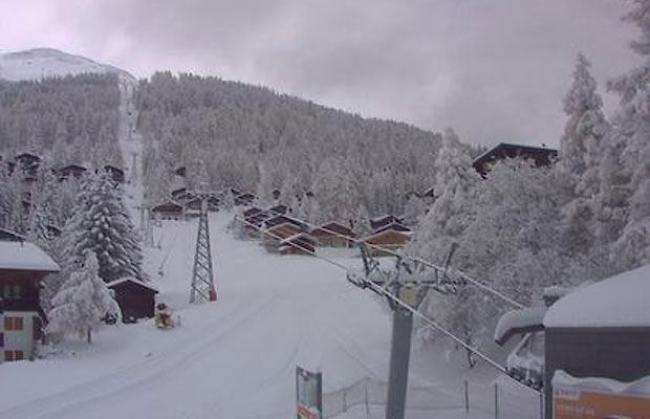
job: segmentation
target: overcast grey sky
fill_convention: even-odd
[[[567,88],[577,52],[582,50],[593,63],[593,70],[604,93],[604,81],[632,67],[638,61],[626,46],[635,35],[634,28],[619,20],[630,5],[624,0],[321,0],[93,0],[0,0],[0,50],[12,51],[36,47],[53,47],[121,67],[142,78],[162,69],[212,75],[263,85],[327,105],[369,116],[401,120],[429,129],[455,128],[466,142],[492,144],[502,141],[557,145],[564,121],[560,102]],[[616,99],[610,96],[606,98],[610,110]]]

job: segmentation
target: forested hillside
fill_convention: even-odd
[[[118,124],[119,117],[118,110],[120,95],[117,74],[84,74],[76,76],[68,76],[61,78],[50,78],[39,81],[6,82],[0,80],[0,154],[12,159],[18,152],[28,151],[48,158],[53,167],[68,164],[96,163],[100,166],[108,163],[119,164],[121,158],[117,146]]]
[[[145,138],[145,160],[144,165],[149,201],[156,201],[168,195],[172,170],[181,165],[187,165],[190,177],[197,174],[199,162],[204,162],[213,188],[233,187],[258,194],[263,199],[269,199],[274,188],[282,191],[282,199],[287,205],[311,191],[315,199],[303,200],[303,214],[316,221],[334,216],[354,219],[366,213],[402,212],[406,203],[406,194],[411,191],[421,192],[432,186],[435,178],[434,162],[440,145],[440,135],[401,123],[363,118],[259,87],[221,80],[217,78],[186,75],[173,76],[169,73],[158,73],[141,84],[135,101],[139,112],[138,125]]]

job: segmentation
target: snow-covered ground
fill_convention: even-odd
[[[5,363],[0,366],[0,419],[94,418],[226,418],[238,419],[295,417],[295,365],[323,372],[325,393],[339,390],[367,377],[380,381],[386,381],[390,343],[390,315],[383,300],[346,282],[344,271],[310,256],[281,256],[269,254],[255,242],[235,240],[228,229],[233,214],[219,213],[210,218],[211,240],[218,301],[195,306],[188,303],[197,221],[165,222],[154,227],[154,247],[145,249],[145,269],[160,292],[156,300],[169,304],[181,318],[182,327],[165,331],[155,328],[152,321],[106,327],[95,334],[92,346],[71,337],[43,360]],[[459,361],[436,348],[414,351],[411,367],[410,385],[427,387],[424,397],[436,407],[430,410],[409,410],[407,417],[414,419],[434,417],[447,418],[466,418],[463,405],[463,379],[470,379],[471,418],[494,418],[492,409],[494,372],[482,369],[465,374]],[[134,115],[129,93],[125,87],[121,111],[122,117],[120,143],[127,168],[126,202],[137,226],[142,198],[140,165],[141,143],[138,133],[131,130]],[[537,396],[506,380],[501,383],[501,419],[538,418]],[[338,417],[348,419],[382,417],[383,405],[354,406]],[[348,266],[360,268],[360,261],[353,253],[330,252],[326,255]]]
[[[160,292],[157,300],[168,302],[181,317],[182,327],[167,332],[156,329],[151,321],[105,328],[96,335],[92,347],[71,338],[59,353],[37,362],[16,362],[0,365],[0,418],[111,418],[119,417],[168,418],[292,418],[295,401],[295,365],[323,371],[325,392],[346,386],[364,377],[386,380],[390,333],[390,319],[382,300],[347,283],[343,271],[311,257],[270,255],[256,243],[235,240],[227,230],[232,215],[223,213],[214,216],[210,223],[218,302],[193,306],[188,303],[196,222],[168,222],[155,228],[154,241],[160,248],[146,249],[146,268]],[[440,391],[432,395],[443,402],[452,419],[462,413],[462,380],[441,354],[416,354],[411,374],[411,385],[439,385]],[[481,377],[485,382],[487,404],[472,417],[491,417],[489,378]],[[358,259],[339,257],[339,262],[359,264]],[[511,418],[537,417],[534,405],[529,416],[516,415]]]

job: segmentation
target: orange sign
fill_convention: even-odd
[[[318,415],[315,414],[309,411],[306,407],[302,406],[298,406],[297,411],[297,417],[300,419],[318,419]]]
[[[555,387],[553,399],[553,419],[582,419],[586,418],[595,419],[650,419],[650,395],[646,396],[630,394],[607,393],[591,390],[583,390],[572,388]]]

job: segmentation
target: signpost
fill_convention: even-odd
[[[297,366],[296,371],[297,412],[297,419],[322,419],[322,373],[318,372],[314,373]]]

